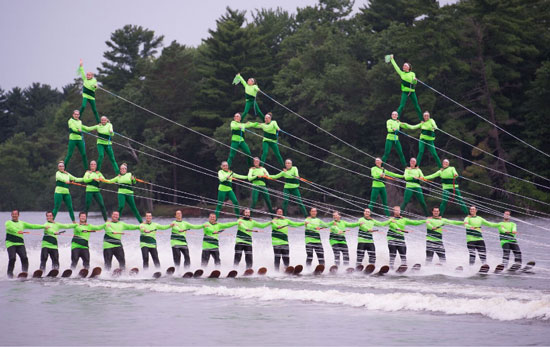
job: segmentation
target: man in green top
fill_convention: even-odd
[[[118,210],[121,214],[127,202],[130,207],[132,212],[137,220],[141,223],[143,222],[135,203],[133,187],[137,182],[136,178],[129,172],[127,170],[127,164],[123,163],[120,167],[120,174],[112,179],[103,182],[110,183],[115,183],[119,185],[118,192]]]
[[[387,170],[382,167],[383,161],[379,158],[375,158],[375,166],[371,168],[372,186],[371,194],[369,203],[368,208],[372,210],[376,202],[379,195],[381,198],[382,202],[386,216],[390,216],[389,210],[387,204],[387,194],[385,186],[384,179],[390,179],[393,177],[398,178],[402,178],[405,176],[398,174],[394,173]]]
[[[301,226],[305,224],[305,222],[295,222],[284,217],[283,210],[279,208],[276,212],[276,216],[272,219],[271,223],[272,229],[272,242],[274,253],[274,267],[277,272],[279,269],[281,257],[285,267],[290,266],[289,254],[288,227],[296,227]]]
[[[85,209],[84,210],[87,216],[92,200],[96,201],[100,208],[104,221],[107,221],[107,213],[103,198],[102,197],[99,186],[100,182],[105,180],[105,178],[101,172],[97,171],[97,163],[92,160],[89,165],[90,169],[85,174],[82,179],[82,182],[86,184]]]
[[[260,160],[258,157],[254,157],[253,162],[254,166],[249,169],[248,175],[248,179],[252,184],[252,202],[250,208],[255,209],[258,199],[259,194],[261,194],[268,208],[270,214],[273,214],[273,210],[268,190],[266,186],[266,177],[270,177],[268,171],[262,166],[260,166]]]
[[[419,120],[422,120],[422,115],[421,111],[415,91],[417,80],[414,72],[412,72],[412,68],[411,63],[405,62],[403,66],[403,70],[400,69],[394,59],[393,54],[391,56],[391,62],[395,70],[399,75],[401,79],[401,90],[402,92],[400,105],[397,111],[401,117],[404,108],[409,97],[413,100],[414,107],[418,116]]]
[[[364,257],[365,251],[367,251],[369,259],[369,264],[375,264],[376,260],[376,250],[373,238],[374,226],[386,226],[390,224],[390,219],[384,222],[380,222],[376,220],[371,217],[371,211],[368,207],[364,211],[364,217],[362,217],[358,220],[359,226],[358,236],[357,257],[356,265],[361,265]]]
[[[516,238],[517,232],[517,228],[516,223],[510,221],[510,211],[504,211],[503,221],[499,223],[498,229],[500,238],[501,246],[503,250],[503,264],[507,266],[509,259],[510,251],[514,252],[514,260],[516,264],[522,264],[522,255]]]
[[[52,269],[59,269],[59,259],[58,244],[57,235],[66,232],[59,229],[66,228],[75,228],[78,224],[64,224],[58,223],[54,221],[54,216],[52,212],[48,211],[46,214],[47,222],[43,225],[44,231],[44,235],[42,241],[42,247],[40,257],[40,270],[44,271],[46,267],[46,263],[49,256],[52,261]]]
[[[246,155],[246,159],[249,167],[252,166],[251,153],[249,148],[244,139],[245,133],[245,129],[252,127],[259,123],[241,123],[241,116],[238,112],[234,115],[234,119],[230,124],[232,136],[231,139],[231,146],[229,155],[227,161],[230,168],[233,160],[237,151],[237,150],[241,150]]]
[[[182,253],[184,257],[184,268],[188,268],[190,265],[190,259],[188,245],[186,238],[186,234],[188,230],[195,229],[202,229],[204,225],[195,225],[182,220],[183,214],[182,210],[178,209],[175,213],[175,219],[172,223],[173,227],[172,227],[170,240],[175,267],[180,267],[181,255]]]
[[[405,240],[405,233],[410,232],[404,229],[408,225],[420,225],[426,223],[426,220],[413,220],[400,216],[401,209],[398,205],[393,208],[393,215],[390,221],[387,236],[388,243],[390,268],[393,268],[394,262],[398,252],[400,255],[402,264],[406,264],[406,254],[407,250]]]
[[[238,226],[235,243],[234,266],[238,266],[241,260],[243,251],[245,255],[246,268],[248,269],[252,268],[253,264],[252,232],[259,232],[253,228],[259,228],[263,229],[271,224],[271,221],[261,223],[251,219],[251,212],[248,208],[243,211],[243,217],[239,218],[238,222]]]
[[[324,265],[324,250],[322,244],[320,233],[320,230],[324,228],[328,228],[330,225],[324,222],[317,217],[318,212],[316,208],[310,208],[310,216],[306,218],[304,222],[305,226],[305,234],[306,262],[306,266],[311,266],[313,259],[314,250],[317,255],[318,260],[320,265]]]
[[[440,216],[440,211],[438,207],[434,207],[432,211],[432,216],[427,218],[426,221],[427,232],[426,237],[426,264],[430,264],[432,260],[435,252],[437,254],[441,263],[445,263],[446,259],[445,250],[442,238],[443,236],[443,231],[442,227],[445,225],[461,225],[465,224],[461,221],[456,221],[445,219]]]
[[[225,201],[229,198],[232,202],[234,206],[234,212],[237,219],[240,215],[239,210],[239,204],[235,195],[232,188],[232,181],[235,179],[241,179],[243,180],[248,179],[248,176],[237,174],[230,170],[229,171],[229,167],[228,162],[224,161],[221,164],[221,170],[218,171],[218,177],[219,181],[218,192],[217,200],[218,200],[215,213],[217,218],[219,217],[219,213],[222,208]]]
[[[64,160],[64,164],[67,168],[70,160],[73,154],[74,148],[77,147],[81,155],[83,164],[83,167],[86,171],[88,168],[88,164],[86,152],[85,143],[82,137],[82,130],[89,131],[93,128],[83,125],[80,119],[80,112],[74,109],[72,117],[68,120],[69,136],[68,152]]]
[[[68,210],[71,220],[75,223],[75,219],[74,212],[72,204],[72,200],[68,186],[72,182],[82,182],[82,178],[77,178],[65,171],[65,166],[63,162],[58,162],[58,170],[55,175],[56,181],[56,187],[54,193],[54,202],[53,217],[55,218],[60,207],[62,202],[64,202]]]
[[[410,162],[410,167],[405,168],[404,176],[406,183],[403,202],[401,205],[401,209],[404,210],[407,205],[412,197],[414,195],[421,205],[424,212],[425,216],[429,215],[425,201],[420,183],[421,180],[425,180],[424,176],[420,168],[416,167],[416,159],[411,157]]]
[[[479,255],[481,261],[484,265],[486,262],[486,247],[481,231],[481,226],[486,226],[495,228],[499,228],[500,224],[498,223],[492,223],[487,221],[483,218],[477,215],[477,208],[474,206],[470,206],[470,214],[464,219],[464,223],[466,228],[466,236],[467,246],[469,253],[469,264],[474,265],[476,257],[476,250]]]
[[[98,124],[89,128],[90,131],[97,130],[98,135],[97,140],[98,160],[97,162],[98,170],[101,170],[102,166],[102,162],[104,157],[104,153],[106,152],[112,165],[114,171],[117,176],[119,173],[119,168],[114,156],[114,153],[112,147],[112,142],[111,140],[114,135],[114,132],[112,124],[107,117],[103,116],[101,118],[101,122]]]
[[[302,213],[304,217],[307,217],[307,212],[305,207],[302,201],[300,192],[299,191],[300,182],[300,178],[297,167],[292,165],[292,159],[286,159],[285,164],[285,168],[279,173],[273,176],[268,176],[273,179],[277,179],[283,176],[285,183],[283,190],[283,198],[284,198],[282,206],[285,215],[287,215],[287,208],[291,194],[294,198],[294,199],[299,206]]]
[[[119,220],[120,216],[119,211],[114,211],[111,217],[111,221],[105,222],[105,232],[103,246],[103,252],[105,267],[106,270],[110,270],[113,256],[116,258],[119,263],[119,268],[124,269],[125,267],[125,255],[121,239],[122,235],[125,235],[124,231],[133,230],[138,230],[140,225],[133,225],[125,223]]]
[[[79,217],[79,223],[73,230],[73,237],[71,243],[71,269],[75,269],[79,259],[82,259],[83,266],[85,269],[89,269],[90,258],[89,245],[89,241],[90,233],[99,230],[103,230],[106,224],[98,225],[92,225],[87,223],[87,216],[86,212],[80,212]]]
[[[335,265],[340,266],[340,253],[342,253],[343,261],[345,267],[349,264],[349,252],[345,236],[346,231],[347,232],[346,228],[358,227],[361,224],[358,222],[354,223],[343,221],[338,211],[333,211],[333,221],[329,223],[330,227],[329,240],[331,247],[333,251],[335,261]]]
[[[262,118],[264,115],[260,109],[256,100],[257,93],[261,89],[258,87],[254,78],[249,78],[246,82],[239,72],[235,77],[234,82],[239,82],[244,86],[245,90],[246,103],[244,110],[242,114],[243,122],[251,107],[253,108],[254,114],[257,115],[259,114]]]
[[[202,266],[207,266],[209,261],[210,257],[212,257],[216,266],[220,265],[219,241],[218,237],[219,233],[223,232],[226,228],[232,227],[238,224],[238,221],[223,223],[217,223],[217,218],[215,213],[210,213],[208,222],[203,225],[204,234],[202,247],[201,262]]]
[[[405,167],[406,163],[402,148],[399,139],[398,134],[401,128],[406,129],[414,127],[404,122],[400,122],[398,118],[399,116],[397,112],[393,111],[390,119],[386,122],[387,132],[384,154],[382,158],[382,162],[386,163],[393,146],[395,146],[397,152],[401,163]]]
[[[158,256],[157,246],[156,239],[156,234],[157,230],[165,230],[169,229],[174,226],[174,224],[164,225],[152,222],[152,212],[146,212],[145,217],[145,222],[139,225],[140,233],[140,247],[142,256],[143,264],[143,269],[147,269],[149,264],[149,254],[151,255],[154,264],[156,268],[160,268],[160,262]]]
[[[19,211],[14,209],[11,213],[11,220],[5,222],[6,240],[6,247],[8,255],[8,261],[7,274],[9,278],[13,278],[13,272],[16,261],[16,255],[19,256],[22,266],[22,272],[27,272],[29,264],[23,237],[24,231],[26,229],[43,229],[43,225],[27,223],[19,220]]]
[[[443,216],[445,212],[449,197],[450,196],[456,197],[457,202],[460,206],[463,213],[467,215],[469,213],[467,208],[462,198],[457,181],[459,176],[455,168],[450,165],[449,159],[444,159],[442,163],[442,168],[434,173],[425,177],[426,180],[431,180],[437,177],[441,178],[442,187],[443,191],[442,201],[439,208],[440,208],[441,214]]]
[[[79,111],[82,115],[88,102],[89,102],[92,108],[97,123],[100,123],[99,115],[96,108],[95,97],[95,92],[97,88],[97,81],[94,77],[92,72],[85,73],[83,66],[83,62],[81,58],[79,68],[79,72],[82,76],[83,84],[82,97],[83,95],[82,105]]]
[[[416,128],[420,127],[421,131],[419,142],[419,152],[417,156],[417,163],[420,167],[421,162],[424,152],[426,146],[428,146],[428,149],[432,156],[435,160],[439,168],[443,167],[441,161],[437,154],[434,143],[435,139],[435,130],[438,129],[436,124],[434,120],[430,117],[430,113],[426,110],[423,115],[423,121],[411,128]]]
[[[268,112],[265,116],[265,123],[254,123],[253,128],[259,128],[263,130],[263,141],[262,146],[261,165],[263,166],[265,162],[270,148],[271,148],[279,164],[284,168],[284,162],[279,150],[278,143],[278,134],[280,129],[276,121],[272,121],[272,113]]]

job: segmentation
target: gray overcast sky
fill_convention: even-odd
[[[205,0],[201,1],[149,0],[92,0],[88,1],[74,0],[0,0],[0,26],[3,50],[1,54],[0,75],[0,88],[8,90],[16,86],[27,87],[33,82],[46,83],[58,88],[74,80],[80,57],[84,60],[85,68],[95,72],[103,59],[103,53],[107,48],[105,41],[109,40],[111,33],[127,24],[135,24],[154,30],[156,34],[165,36],[164,42],[166,46],[173,40],[186,45],[197,46],[203,38],[208,37],[208,28],[215,28],[215,20],[225,13],[226,6],[236,9],[247,10],[249,20],[253,9],[281,7],[295,14],[296,7],[303,7],[316,4],[318,0]],[[367,0],[356,0],[355,8],[363,7]],[[441,1],[441,3],[454,2],[453,0]]]

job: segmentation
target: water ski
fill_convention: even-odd
[[[478,272],[480,274],[486,274],[488,273],[490,269],[489,265],[485,264],[483,264],[480,268]]]
[[[355,270],[354,268],[350,267],[348,268],[346,268],[346,273],[350,274],[354,272]]]
[[[41,278],[43,273],[43,271],[41,270],[38,270],[34,271],[34,272],[32,276],[32,278]]]
[[[364,268],[364,266],[362,265],[357,265],[355,269],[355,271],[362,272]]]
[[[373,273],[375,269],[375,265],[373,264],[369,264],[365,267],[364,272],[366,274],[371,274]]]
[[[221,274],[219,270],[215,270],[207,277],[210,278],[219,278]]]
[[[455,268],[455,272],[462,272],[463,271],[463,267],[462,266],[458,266]]]
[[[408,267],[406,264],[401,264],[397,269],[395,272],[399,274],[401,274],[407,271]]]
[[[192,278],[193,276],[193,272],[187,272],[181,277],[184,278]]]
[[[157,279],[161,277],[162,275],[162,273],[160,272],[154,272],[152,277],[155,279]]]
[[[131,277],[132,276],[135,276],[139,274],[139,269],[137,268],[132,268],[129,273]]]
[[[230,278],[235,278],[237,276],[238,272],[236,270],[232,270],[228,273],[227,277]]]
[[[89,270],[84,268],[80,270],[78,274],[79,277],[83,278],[87,277],[87,276],[89,272]]]
[[[336,265],[334,265],[329,268],[329,272],[332,274],[334,274],[338,272],[338,266]]]
[[[204,271],[201,269],[197,269],[193,274],[193,278],[199,278],[203,275]]]
[[[299,275],[303,270],[303,266],[301,265],[296,265],[294,268],[293,275]]]
[[[260,268],[259,268],[257,272],[259,276],[260,275],[265,275],[267,272],[267,268],[263,267],[262,267]]]
[[[71,269],[68,269],[64,270],[61,276],[63,278],[68,278],[72,275],[72,271]]]
[[[28,277],[28,273],[26,272],[22,272],[18,274],[17,278],[20,279],[26,279]]]
[[[169,267],[166,271],[166,275],[169,276],[173,275],[175,272],[175,267]]]
[[[285,271],[285,274],[293,274],[294,272],[294,268],[293,266],[289,266],[285,269],[284,273]]]
[[[52,269],[47,275],[47,277],[52,278],[54,278],[58,276],[59,272],[59,270],[57,269]]]
[[[254,274],[254,270],[252,269],[247,269],[243,274],[243,276],[250,276]]]
[[[326,267],[322,264],[318,264],[314,270],[313,274],[315,275],[319,275],[323,273],[325,268]]]
[[[383,265],[379,270],[377,273],[377,275],[383,275],[389,272],[390,269],[388,265]]]
[[[102,268],[100,267],[94,267],[92,270],[91,274],[90,274],[89,278],[95,278],[99,276],[102,272]]]
[[[500,264],[496,266],[494,272],[495,273],[499,273],[503,271],[505,267],[505,265],[504,264]]]
[[[421,268],[421,264],[417,263],[418,264],[414,264],[412,268],[413,271],[419,271]]]
[[[115,269],[112,273],[112,277],[117,277],[121,276],[122,272],[122,269],[120,268]]]
[[[526,266],[521,269],[521,272],[526,273],[531,273],[530,271],[535,265],[536,264],[535,261],[529,261],[526,265]]]

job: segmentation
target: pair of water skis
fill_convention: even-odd
[[[78,272],[78,277],[83,278],[95,278],[99,276],[102,271],[102,267],[94,267],[90,273],[88,269],[83,269]],[[45,278],[56,278],[59,274],[59,269],[52,269],[46,274]],[[32,277],[34,279],[38,279],[43,278],[43,274],[44,274],[43,270],[34,270]],[[72,276],[73,272],[70,268],[62,272],[61,278],[69,278]],[[22,279],[26,279],[29,273],[23,272],[18,274],[17,278]]]

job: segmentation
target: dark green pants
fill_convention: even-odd
[[[390,215],[389,210],[387,204],[387,195],[386,188],[384,187],[372,187],[370,201],[368,207],[372,212],[373,210],[374,205],[376,202],[379,195],[381,199],[384,209],[385,215],[388,216]]]
[[[104,158],[104,153],[107,152],[107,154],[112,164],[115,174],[118,175],[119,173],[119,168],[115,159],[113,150],[111,145],[109,145],[97,144],[98,155],[97,168],[98,171],[101,171],[102,163],[102,162]]]
[[[284,167],[284,162],[279,150],[278,145],[277,143],[269,141],[263,141],[262,147],[261,164],[263,167],[269,151],[269,148],[271,148],[275,155],[278,162],[281,166],[282,167]]]
[[[245,116],[246,116],[252,107],[254,114],[254,115],[258,116],[259,114],[263,120],[264,116],[257,103],[255,98],[248,98],[247,96],[245,107],[243,112],[241,115],[241,121],[244,122]]]
[[[401,115],[402,117],[402,113],[405,106],[408,98],[410,97],[412,101],[417,114],[420,121],[424,120],[423,119],[422,113],[419,105],[417,97],[415,92],[402,92],[401,101],[400,100],[400,105],[397,111],[400,117]]]
[[[405,188],[404,199],[403,203],[401,205],[401,210],[405,211],[405,208],[409,202],[413,195],[414,195],[421,205],[424,212],[426,216],[429,216],[427,206],[425,202],[422,190],[422,188]]]
[[[235,158],[236,151],[240,149],[243,152],[247,155],[246,159],[247,159],[248,166],[251,167],[252,166],[252,162],[251,153],[249,148],[245,141],[238,142],[234,141],[231,142],[231,147],[228,159],[227,160],[228,166],[231,167],[234,156]]]
[[[88,170],[88,162],[85,148],[85,144],[84,140],[69,140],[68,149],[68,151],[64,161],[65,168],[68,169],[68,164],[73,154],[75,146],[76,147],[77,147],[81,155],[83,164],[84,170]]]
[[[229,198],[232,202],[234,206],[234,212],[237,218],[239,218],[240,217],[239,204],[233,190],[229,190],[231,191],[218,191],[218,195],[217,199],[218,201],[215,213],[217,218],[219,215],[219,213],[223,206],[223,203]]]
[[[302,213],[304,217],[308,216],[306,209],[302,201],[301,196],[301,195],[298,188],[293,188],[289,189],[284,187],[283,192],[283,202],[282,207],[284,215],[287,215],[287,209],[289,202],[290,197],[291,195],[295,197],[295,201],[299,206]]]
[[[89,102],[91,106],[93,112],[97,123],[100,123],[100,118],[96,108],[96,105],[95,100],[85,98],[82,99],[82,104],[80,110],[80,112],[81,118],[88,102]]]
[[[451,189],[444,189],[443,192],[442,201],[440,205],[440,212],[441,216],[443,216],[445,212],[447,205],[449,197],[453,195],[453,190]],[[461,193],[458,187],[454,189],[454,195],[456,199],[456,200],[460,205],[460,207],[462,211],[465,215],[469,215],[469,211],[463,200],[461,196]]]
[[[99,206],[104,220],[107,221],[107,213],[102,196],[100,192],[86,192],[85,203],[85,208],[84,212],[87,214],[91,205],[93,199],[94,200],[95,200]]]
[[[134,196],[132,195],[118,193],[118,211],[121,216],[126,203],[127,202],[130,207],[132,212],[137,220],[141,223],[143,222],[142,218],[137,208],[135,203]]]
[[[384,154],[382,158],[383,163],[386,163],[388,157],[390,153],[393,146],[395,146],[397,152],[401,163],[405,168],[407,165],[403,152],[402,147],[399,141],[400,140],[395,141],[386,139],[385,145],[385,149]]]
[[[252,202],[250,208],[250,209],[254,209],[256,206],[258,199],[259,194],[262,194],[262,196],[270,213],[274,213],[271,202],[269,193],[266,187],[264,186],[253,185],[252,190]]]
[[[52,211],[54,218],[55,218],[58,212],[62,202],[64,202],[68,210],[70,217],[71,221],[75,221],[74,211],[73,210],[72,199],[70,194],[64,194],[54,193],[54,208]]]
[[[417,166],[419,166],[420,167],[425,148],[427,146],[429,151],[436,162],[439,168],[441,168],[442,164],[440,158],[439,158],[434,145],[434,141],[426,140],[419,140],[419,151],[417,157]]]

